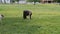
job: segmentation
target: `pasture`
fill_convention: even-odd
[[[42,4],[38,5],[40,4],[35,5],[29,4],[31,5],[27,4],[29,5],[22,4],[24,5],[16,4],[0,4],[0,14],[3,14],[5,16],[3,20],[2,19],[2,23],[0,20],[0,34],[60,34],[60,5],[52,4]],[[27,19],[24,20],[22,17],[23,10],[31,10],[33,14],[32,15],[32,19],[31,20]]]

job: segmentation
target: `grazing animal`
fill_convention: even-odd
[[[28,15],[30,18],[31,19],[32,12],[28,10],[24,10],[23,13],[23,18],[26,19]]]

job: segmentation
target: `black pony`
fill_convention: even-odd
[[[28,15],[30,18],[31,19],[32,12],[28,10],[24,10],[23,13],[23,18],[26,19]]]

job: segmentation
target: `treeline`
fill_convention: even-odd
[[[60,0],[53,0],[56,2],[60,3]]]
[[[29,2],[41,2],[41,0],[26,0]],[[55,2],[59,2],[60,4],[60,0],[52,0]]]
[[[28,2],[35,2],[33,3],[37,2],[41,2],[41,0],[25,0]],[[52,0],[55,2],[59,2],[60,4],[60,0]],[[21,0],[13,0],[14,3],[16,1],[17,2]],[[22,0],[22,1],[23,1],[24,0]]]
[[[41,3],[43,1],[39,0],[10,0],[10,3],[15,3],[15,2],[19,3],[19,1],[23,1],[30,2],[34,2],[34,4],[37,2]],[[53,0],[53,2],[60,3],[60,0]],[[0,0],[0,3],[2,3],[2,0]],[[4,3],[6,3],[6,0],[4,0]]]

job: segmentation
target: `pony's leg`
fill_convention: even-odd
[[[30,14],[30,18],[31,20],[31,16]]]

